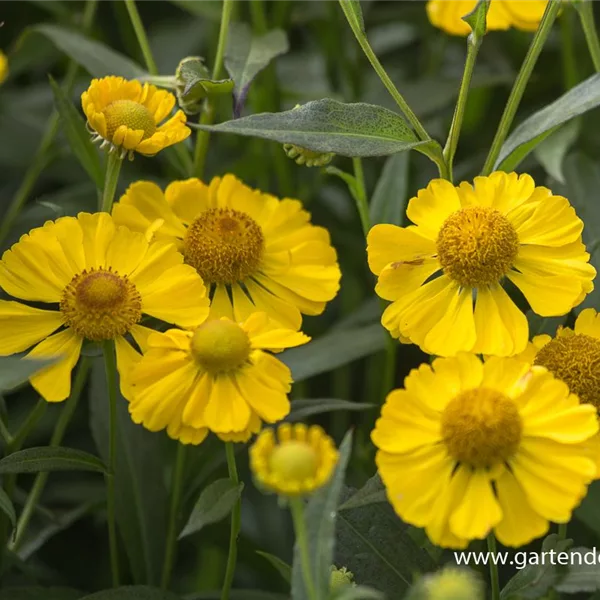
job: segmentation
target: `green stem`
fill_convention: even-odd
[[[232,512],[229,547],[227,563],[224,581],[221,594],[221,600],[229,600],[229,595],[233,581],[237,559],[237,539],[240,531],[241,521],[241,496],[236,502]],[[232,442],[226,442],[225,446],[229,477],[238,485],[239,480],[236,463],[234,445]]]
[[[108,473],[106,474],[107,494],[108,531],[111,571],[113,587],[118,587],[119,581],[118,547],[116,523],[115,498],[115,486],[114,477],[116,464],[117,444],[117,370],[115,349],[113,340],[103,341],[103,348],[109,405],[109,448]]]
[[[158,70],[152,54],[146,33],[134,0],[125,0],[125,4],[139,45],[143,55],[148,70],[151,75],[158,75]]]
[[[2,418],[0,418],[0,436],[2,439],[7,450],[4,454],[8,454],[8,449],[12,443],[14,439],[10,432],[6,426]]]
[[[107,155],[106,171],[100,209],[101,211],[110,213],[111,211],[118,182],[122,161],[117,151],[112,151]]]
[[[363,171],[362,162],[361,158],[355,157],[351,160],[353,161],[354,175],[356,183],[356,202],[365,239],[370,229],[370,223],[369,210]]]
[[[582,26],[584,32],[590,55],[592,59],[596,72],[600,72],[600,43],[597,30],[595,24],[593,10],[593,2],[590,0],[583,0],[576,5],[578,10]]]
[[[45,399],[40,397],[35,406],[29,414],[14,436],[12,441],[7,449],[7,453],[12,453],[19,450],[23,444],[44,414],[47,408],[48,403]]]
[[[309,600],[316,600],[317,598],[315,587],[311,574],[310,561],[310,553],[304,516],[304,509],[303,500],[300,496],[289,499],[289,504],[294,526],[296,538],[296,543],[300,552],[301,566],[307,593]]]
[[[251,19],[255,32],[261,35],[265,34],[268,30],[268,26],[266,17],[264,4],[263,0],[250,0],[250,7]]]
[[[342,9],[353,32],[363,51],[382,82],[398,106],[412,125],[420,140],[429,140],[430,137],[417,117],[411,109],[391,80],[371,47],[359,22],[354,18],[349,0],[339,0]]]
[[[161,589],[167,590],[171,579],[172,571],[175,560],[177,546],[178,520],[184,476],[186,452],[187,446],[183,444],[179,443],[177,449],[175,465],[172,476],[170,508],[166,547],[161,583]]]
[[[215,59],[213,66],[212,79],[218,79],[222,71],[224,54],[227,40],[227,36],[233,7],[233,0],[223,0],[220,28]],[[194,155],[193,176],[202,178],[204,170],[204,166],[210,138],[210,133],[206,131],[198,130]],[[207,125],[212,124],[215,112],[215,108],[213,102],[207,98],[200,118],[200,124]]]
[[[577,84],[579,80],[573,33],[573,11],[565,7],[559,19],[561,36],[561,50],[564,84],[565,90],[569,90]]]
[[[567,533],[568,523],[562,523],[558,524],[558,535],[560,540],[565,540],[567,537]]]
[[[60,121],[58,112],[54,110],[48,120],[43,136],[17,191],[13,197],[0,225],[0,245],[6,239],[32,191],[39,177],[49,162],[50,158],[49,154],[58,131]],[[71,60],[68,65],[62,87],[66,95],[70,96],[73,90],[79,66],[76,62]],[[81,26],[83,32],[87,32],[91,27],[99,0],[88,0],[85,5]]]
[[[50,446],[55,447],[60,446],[67,428],[71,420],[76,409],[87,379],[90,368],[89,360],[82,356],[73,384],[70,396],[65,403],[56,425],[50,441]],[[14,541],[9,544],[9,549],[14,552],[18,550],[25,536],[29,522],[34,512],[45,486],[49,473],[43,472],[37,474],[23,510],[19,518],[17,526],[17,533]]]
[[[489,554],[494,557],[490,556],[489,567],[490,565],[490,579],[492,591],[492,600],[500,600],[500,592],[498,570],[497,565],[495,561],[495,556],[497,549],[495,536],[492,531],[488,536],[487,541]]]
[[[451,182],[453,178],[452,172],[453,161],[457,148],[470,86],[477,56],[482,42],[482,38],[473,32],[469,35],[467,43],[467,55],[457,103],[456,106],[448,137],[443,153],[448,173],[448,177]]]
[[[512,89],[482,172],[483,175],[488,175],[492,172],[501,149],[510,129],[526,87],[538,58],[548,37],[561,5],[560,0],[549,0],[547,6]]]

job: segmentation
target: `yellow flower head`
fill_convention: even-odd
[[[2,84],[6,79],[8,75],[8,61],[6,56],[1,50],[0,52],[0,84]]]
[[[483,539],[492,531],[505,546],[522,546],[548,531],[549,521],[566,524],[596,475],[596,466],[589,452],[590,441],[598,431],[596,412],[592,405],[580,403],[567,387],[543,367],[533,366],[516,358],[492,357],[484,364],[475,355],[462,353],[455,357],[435,359],[432,366],[424,364],[410,373],[402,390],[394,390],[388,396],[371,437],[377,449],[376,462],[390,501],[398,515],[406,522],[425,529],[432,542],[441,547],[464,548],[474,539]]]
[[[545,10],[548,0],[492,0],[487,15],[487,27],[488,31],[497,30],[506,30],[513,27],[527,31],[536,31]],[[474,10],[478,0],[428,0],[426,7],[428,17],[431,24],[450,34],[465,36],[471,34],[471,28],[462,18]]]
[[[181,110],[161,125],[160,124],[171,113],[176,101],[174,94],[147,83],[142,84],[136,80],[128,81],[121,77],[110,76],[100,79],[93,79],[87,91],[82,94],[82,106],[87,119],[88,126],[94,134],[94,141],[103,140],[101,148],[107,145],[113,150],[120,151],[122,158],[128,153],[131,160],[134,151],[144,155],[152,156],[167,147],[182,141],[190,135],[191,131],[185,124],[186,116]]]
[[[207,320],[194,330],[185,331],[173,329],[163,333],[154,333],[148,339],[144,355],[132,371],[126,395],[132,419],[152,431],[166,429],[169,436],[184,443],[200,444],[211,430],[225,441],[245,441],[260,430],[262,422],[273,423],[285,417],[290,412],[290,403],[287,397],[292,381],[288,367],[265,350],[277,351],[306,343],[310,339],[302,333],[290,330],[269,319],[265,313],[254,313],[241,323],[224,318]]]
[[[521,290],[534,312],[543,316],[561,315],[578,305],[593,288],[592,281],[596,274],[581,239],[583,224],[566,198],[553,195],[546,187],[536,187],[531,176],[497,172],[487,177],[476,177],[473,185],[464,182],[456,187],[444,180],[434,180],[408,203],[407,215],[415,225],[400,227],[384,224],[373,227],[368,236],[368,257],[370,269],[378,276],[377,295],[393,302],[383,314],[382,323],[395,337],[406,336],[429,354],[450,356],[462,351],[505,356],[523,352],[528,342],[528,321],[501,286],[506,278]]]
[[[338,453],[333,441],[319,426],[313,425],[309,427],[302,423],[294,424],[285,423],[277,428],[276,432],[272,429],[264,429],[250,449],[250,467],[258,484],[269,490],[288,497],[310,494],[327,483],[331,477],[338,460]]]
[[[137,231],[153,232],[156,237],[174,242],[183,254],[187,263],[195,267],[211,290],[213,316],[225,316],[236,321],[243,321],[254,311],[263,311],[279,322],[293,329],[299,329],[301,322],[301,313],[312,315],[320,314],[339,289],[340,272],[335,251],[331,245],[327,230],[310,224],[310,216],[297,200],[277,198],[251,189],[230,174],[220,178],[214,178],[208,186],[197,179],[172,182],[164,192],[154,183],[142,181],[133,184],[112,210],[116,221]]]
[[[469,570],[453,567],[446,567],[435,573],[425,576],[421,581],[418,587],[423,590],[422,597],[425,600],[485,600],[485,591],[483,583],[476,573]]]
[[[193,327],[207,317],[208,305],[205,286],[193,268],[183,264],[182,256],[171,245],[160,242],[149,244],[143,235],[115,225],[111,216],[106,213],[89,214],[81,213],[76,217],[64,217],[31,231],[5,252],[0,261],[0,287],[10,295],[25,301],[51,303],[57,307],[46,311],[19,302],[0,300],[0,357],[20,352],[36,344],[27,356],[31,358],[60,357],[59,361],[30,378],[32,384],[47,401],[62,401],[70,395],[71,372],[78,359],[83,341],[115,340],[118,368],[121,373],[127,372],[137,354],[124,336],[129,333],[142,349],[151,330],[139,324],[144,313],[180,326]]]

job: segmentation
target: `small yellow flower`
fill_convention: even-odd
[[[1,50],[0,52],[0,84],[2,84],[6,79],[8,75],[8,61],[6,56]]]
[[[385,224],[373,226],[368,236],[368,258],[370,269],[379,277],[375,293],[392,303],[383,314],[382,323],[395,337],[406,336],[429,354],[451,356],[461,351],[507,356],[523,352],[528,342],[528,321],[503,288],[504,279],[508,279],[521,290],[534,312],[543,316],[561,315],[578,305],[591,290],[596,272],[581,240],[583,224],[566,198],[554,195],[546,187],[536,187],[530,175],[496,172],[487,177],[475,177],[474,185],[464,182],[456,187],[444,180],[435,179],[408,204],[407,216],[415,225],[400,227]]]
[[[442,547],[465,548],[472,539],[483,539],[492,531],[505,546],[520,547],[547,532],[550,522],[567,523],[574,509],[585,495],[589,484],[596,477],[596,466],[590,455],[590,441],[598,433],[598,420],[594,406],[583,403],[546,369],[514,358],[493,357],[483,364],[474,354],[461,353],[456,357],[435,359],[432,366],[423,364],[405,379],[405,389],[392,391],[388,396],[371,437],[377,449],[376,462],[390,502],[399,516],[407,523],[424,528],[432,542]]]
[[[136,80],[128,81],[121,77],[110,76],[100,79],[93,79],[87,91],[82,94],[82,106],[87,119],[88,126],[94,134],[93,142],[103,140],[101,148],[108,145],[111,150],[119,151],[123,158],[127,153],[131,160],[134,151],[151,157],[163,149],[184,140],[190,135],[191,131],[185,124],[186,116],[181,110],[161,125],[160,124],[172,111],[176,101],[174,94],[147,83],[142,84]]]
[[[276,432],[272,429],[265,429],[260,434],[250,450],[250,466],[256,481],[265,488],[284,496],[292,497],[309,494],[326,484],[331,477],[338,459],[338,453],[333,441],[319,426],[313,425],[309,427],[303,424],[293,424],[285,423],[277,428]]]
[[[416,585],[423,592],[421,597],[425,600],[485,600],[485,590],[482,580],[473,572],[469,570],[453,567],[446,567],[435,573],[427,575]]]
[[[340,273],[335,252],[326,229],[310,224],[310,215],[297,200],[278,198],[249,188],[231,174],[214,178],[208,186],[197,179],[171,182],[164,192],[154,183],[143,181],[133,183],[113,208],[115,221],[134,230],[149,233],[176,244],[185,257],[185,262],[195,267],[210,288],[212,314],[217,317],[224,316],[236,321],[242,321],[255,311],[267,312],[271,317],[288,327],[298,329],[301,323],[301,313],[312,315],[320,314],[329,300],[333,299],[339,288]]]
[[[331,566],[330,585],[330,591],[335,592],[346,587],[356,587],[356,583],[354,581],[354,574],[345,567],[338,569],[333,565]]]
[[[131,372],[127,396],[132,419],[152,431],[166,429],[169,436],[184,443],[200,444],[211,430],[225,441],[245,441],[260,430],[262,422],[273,423],[285,417],[290,412],[290,403],[287,397],[292,381],[288,367],[265,350],[277,351],[306,343],[310,339],[302,333],[286,329],[268,318],[265,313],[254,313],[243,322],[237,323],[226,318],[206,320],[193,331],[171,330],[149,336],[143,357]]]
[[[0,357],[19,352],[36,345],[26,357],[33,358],[59,357],[59,361],[30,378],[32,385],[48,402],[61,401],[69,396],[71,385],[71,372],[79,357],[83,341],[115,340],[118,369],[122,376],[128,373],[138,355],[124,336],[129,333],[142,349],[152,330],[140,324],[143,313],[182,326],[192,327],[204,320],[209,312],[205,286],[193,268],[183,264],[183,258],[170,244],[160,243],[149,244],[143,235],[115,225],[111,216],[106,213],[81,213],[76,217],[64,217],[31,231],[4,253],[0,262],[0,287],[9,294],[26,301],[55,304],[56,308],[45,310],[14,301],[0,300]]]

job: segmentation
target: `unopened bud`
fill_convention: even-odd
[[[288,157],[294,159],[297,164],[309,167],[322,166],[329,164],[334,157],[336,153],[326,153],[309,150],[300,146],[292,144],[284,144],[283,148]]]
[[[353,580],[354,578],[354,574],[345,567],[338,569],[333,565],[331,566],[330,585],[330,591],[333,592],[345,587],[350,586],[356,586]]]

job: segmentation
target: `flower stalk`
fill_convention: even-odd
[[[110,213],[112,208],[116,191],[120,171],[122,163],[122,159],[117,150],[109,152],[107,157],[106,168],[106,172],[100,209],[101,211]]]
[[[304,514],[303,498],[297,496],[289,498],[289,505],[293,521],[296,540],[300,553],[301,563],[303,576],[309,600],[316,600],[317,598],[315,585],[311,575],[310,560],[310,550],[308,544]]]
[[[158,69],[151,51],[147,36],[137,8],[134,0],[125,0],[125,3],[130,19],[133,28],[149,72],[153,76],[158,75]]]
[[[492,600],[500,600],[500,593],[498,569],[495,560],[489,560],[490,570],[490,579],[492,595]],[[492,531],[488,536],[487,540],[488,550],[491,555],[495,555],[497,550],[496,539],[494,534]]]
[[[590,0],[581,0],[575,4],[578,11],[591,59],[592,59],[596,72],[600,72],[600,43],[594,19],[593,8],[593,2]]]

